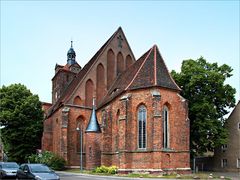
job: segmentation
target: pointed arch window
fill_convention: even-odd
[[[146,147],[146,126],[147,112],[146,107],[143,105],[141,105],[138,110],[138,148],[141,149],[145,149]]]
[[[167,106],[164,106],[163,111],[163,148],[169,148],[169,111]]]

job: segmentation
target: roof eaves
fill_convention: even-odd
[[[54,105],[49,108],[48,111],[46,118],[48,118],[52,116],[55,111],[56,111],[63,106],[63,104],[61,101],[58,106],[55,108]]]

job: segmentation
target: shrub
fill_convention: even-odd
[[[103,165],[102,166],[95,168],[93,172],[98,173],[114,174],[118,173],[117,172],[117,167],[116,166],[112,166],[108,167]]]
[[[116,174],[117,172],[117,167],[115,166],[110,166],[108,169],[108,174]]]
[[[63,170],[65,166],[65,161],[62,157],[58,156],[57,157],[56,155],[52,157],[49,163],[49,165],[52,169],[57,170]]]
[[[62,157],[58,155],[53,153],[53,152],[46,151],[41,154],[33,154],[28,157],[28,161],[32,163],[40,163],[48,165],[49,167],[55,170],[63,170],[65,166],[66,161],[65,163],[64,157],[63,159]]]
[[[107,173],[108,172],[108,168],[106,166],[102,165],[102,166],[96,168],[95,171],[97,173]]]

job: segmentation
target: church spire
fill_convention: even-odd
[[[101,131],[97,118],[95,108],[95,98],[93,98],[93,107],[90,119],[87,127],[85,132],[88,133],[101,133]]]
[[[72,43],[73,45],[73,41],[71,41],[71,46],[69,50],[68,49],[67,58],[67,64],[71,65],[76,63],[75,59],[76,55],[75,51],[74,51],[73,47]]]

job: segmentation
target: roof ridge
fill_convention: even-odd
[[[179,90],[181,91],[182,90],[176,83],[169,72],[168,68],[165,63],[164,59],[163,59],[158,47],[157,45],[156,48],[161,58],[166,69],[169,76],[172,81],[176,86],[178,89]]]
[[[93,59],[95,59],[91,65],[87,70],[83,76],[81,80],[83,80],[87,73],[88,72],[90,71],[93,66],[96,62],[96,58],[97,60],[98,58],[103,52],[109,43],[116,35],[119,31],[122,31],[123,32],[120,26],[113,34],[104,44],[95,54],[88,62],[84,67]],[[67,101],[69,100],[72,95],[73,94],[74,94],[76,88],[79,84],[81,81],[79,81],[79,82],[75,87],[71,94],[66,100]],[[95,58],[93,57],[96,56]]]
[[[147,51],[127,69],[117,77],[110,88],[107,93],[102,100],[98,105],[98,109],[99,108],[107,104],[110,100],[115,98],[125,91],[126,91],[125,89],[126,87],[134,76],[141,65],[145,59],[146,57],[149,53],[151,49],[150,49]],[[124,81],[124,85],[122,87],[122,84]],[[117,91],[115,93],[114,90],[116,90]],[[117,90],[118,88],[120,91]],[[129,77],[129,81],[128,79]],[[136,67],[138,68],[135,68]]]
[[[156,60],[157,62],[156,57],[156,45],[154,45],[154,84],[156,87],[157,83],[157,63]]]
[[[64,101],[68,101],[70,97],[71,98],[74,93],[76,88],[84,78],[91,68],[96,60],[102,53],[109,43],[116,35],[118,31],[122,31],[121,27],[119,27],[113,34],[101,47],[83,67],[75,76],[75,77],[64,90],[64,91],[61,97],[53,104],[52,105],[50,109],[51,109],[51,111],[48,116],[50,116],[58,107]],[[66,95],[70,92],[68,91],[71,87],[73,89],[69,95]],[[69,97],[66,97],[67,96]]]
[[[153,49],[153,47],[152,47],[149,52],[147,56],[146,57],[138,70],[131,81],[127,86],[125,89],[126,90],[130,87],[134,80],[137,76],[143,66],[151,53]]]

